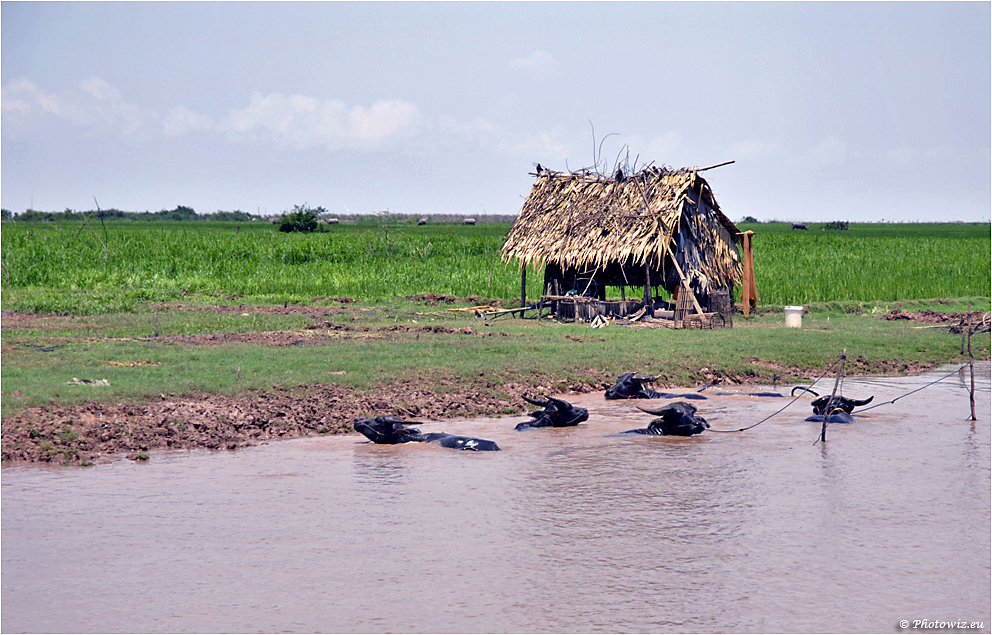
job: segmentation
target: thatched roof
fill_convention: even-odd
[[[675,256],[686,275],[698,271],[720,286],[737,284],[741,278],[741,262],[737,246],[739,230],[721,211],[708,185],[695,168],[677,169],[650,167],[629,176],[605,177],[588,173],[563,173],[539,168],[535,183],[503,246],[502,260],[518,259],[523,266],[554,262],[565,268],[605,268],[612,263],[628,263],[663,270],[666,256]],[[696,205],[702,193],[702,210]]]

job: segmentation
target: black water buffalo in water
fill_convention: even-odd
[[[823,396],[811,402],[814,414],[807,418],[806,421],[822,421],[826,413],[828,423],[853,423],[852,412],[854,408],[868,404],[873,400],[873,396],[863,400],[857,400],[837,395],[832,398],[828,396]]]
[[[658,419],[652,420],[647,428],[627,431],[621,434],[638,434],[684,436],[690,436],[698,434],[709,428],[709,424],[701,417],[695,416],[696,408],[687,402],[676,401],[659,408],[654,408],[638,406],[639,409],[650,414],[659,415]]]
[[[642,383],[654,381],[658,377],[638,377],[633,373],[623,373],[618,378],[617,383],[605,391],[605,398],[609,400],[622,399],[675,399],[679,398],[686,399],[704,400],[708,398],[698,394],[676,394],[660,392],[644,387]]]
[[[841,423],[846,424],[853,423],[854,419],[851,414],[840,410],[838,410],[827,415],[826,416],[826,423]],[[812,415],[806,418],[805,421],[814,422],[821,422],[825,419],[823,413]]]
[[[514,429],[519,431],[533,428],[550,427],[566,427],[575,426],[588,419],[588,410],[583,408],[575,407],[563,400],[549,397],[545,400],[534,399],[523,395],[523,399],[532,404],[544,409],[530,413],[531,420],[520,423]]]
[[[852,399],[839,395],[835,395],[831,400],[831,396],[823,396],[811,402],[814,414],[821,415],[825,412],[836,413],[838,410],[850,414],[855,407],[866,405],[873,400],[873,396],[863,400]]]
[[[807,418],[806,421],[822,421],[825,413],[827,414],[827,423],[853,423],[853,418],[851,414],[854,408],[866,405],[872,401],[874,396],[861,400],[851,399],[840,395],[830,396],[821,396],[809,388],[801,386],[797,386],[792,389],[793,397],[797,390],[810,393],[819,398],[811,402],[814,414]]]
[[[419,424],[423,422],[406,421],[398,417],[388,415],[376,417],[375,419],[359,418],[354,421],[354,429],[376,444],[399,444],[411,442],[439,443],[443,447],[462,450],[485,451],[499,451],[500,449],[496,443],[491,441],[469,437],[451,435],[443,432],[423,434],[418,429],[403,427],[407,424]]]

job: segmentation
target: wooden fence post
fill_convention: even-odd
[[[830,414],[832,403],[836,394],[843,375],[844,363],[846,356],[846,347],[842,353],[840,365],[834,387],[830,399],[825,408],[821,431],[820,441],[825,443],[825,434],[827,426],[827,420]]]

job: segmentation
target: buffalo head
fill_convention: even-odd
[[[387,415],[378,417],[374,419],[362,418],[355,419],[353,425],[354,429],[376,444],[399,444],[419,440],[420,431],[416,429],[403,427],[408,423],[418,424],[421,422],[407,421],[395,416]]]
[[[648,434],[683,436],[691,436],[702,432],[710,426],[704,418],[695,416],[696,408],[687,402],[677,401],[660,408],[639,406],[637,407],[643,411],[660,417],[652,421],[644,431],[631,431]]]
[[[644,399],[657,398],[658,393],[643,386],[644,382],[653,382],[658,377],[639,377],[632,373],[623,373],[618,378],[617,383],[605,391],[605,398],[609,400],[620,399]]]
[[[543,399],[537,399],[523,396],[524,400],[543,409],[529,414],[533,419],[516,425],[516,430],[538,427],[565,427],[574,426],[588,419],[588,409],[576,407],[566,401],[550,397]]]

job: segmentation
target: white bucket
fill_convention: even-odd
[[[784,306],[785,316],[785,324],[787,327],[802,328],[802,318],[804,310],[804,307],[800,306]]]

